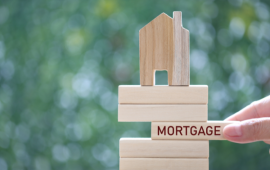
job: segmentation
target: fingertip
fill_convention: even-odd
[[[229,117],[223,120],[226,121],[233,121],[235,120],[231,120],[233,119]]]
[[[241,137],[243,134],[241,127],[241,124],[237,123],[233,123],[235,124],[232,124],[225,126],[223,131],[224,135],[228,136],[229,137]]]
[[[235,124],[231,124],[224,127],[223,132],[224,138],[228,140],[229,141],[236,143],[245,143],[247,142],[243,141],[243,134],[242,130],[241,125],[240,123],[233,123]]]
[[[267,143],[265,144],[270,144],[270,140],[268,140],[263,142]]]
[[[232,115],[230,116],[223,121],[239,121],[237,120],[236,120],[235,115]]]

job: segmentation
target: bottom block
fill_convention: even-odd
[[[120,158],[120,170],[181,170],[179,169],[188,170],[209,170],[209,162],[207,158],[203,159],[195,159],[197,158],[192,159],[172,158]]]
[[[207,140],[155,140],[151,140],[151,138],[121,138],[120,141],[119,153],[121,158],[208,158],[209,156],[209,141]]]

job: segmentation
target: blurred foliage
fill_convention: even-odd
[[[230,0],[226,1],[200,0],[181,1],[173,0],[102,0],[98,1],[84,0],[29,0],[25,1],[15,0],[1,0],[0,7],[0,170],[15,170],[30,169],[43,170],[62,169],[66,170],[103,169],[118,170],[119,153],[119,137],[150,137],[150,123],[117,123],[117,89],[119,84],[139,84],[139,56],[138,37],[139,29],[163,12],[171,16],[173,11],[183,11],[183,26],[190,30],[191,84],[209,84],[209,119],[221,120],[236,112],[248,104],[269,94],[270,88],[270,45],[270,16],[269,9],[270,1],[248,0]],[[261,142],[241,145],[225,141],[210,141],[210,169],[229,170],[242,170],[269,169],[270,165],[269,156],[269,146]],[[157,72],[158,84],[166,83],[166,72]]]

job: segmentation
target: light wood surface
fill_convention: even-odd
[[[121,158],[208,158],[209,156],[209,141],[205,140],[197,141],[193,140],[151,140],[151,138],[121,138],[119,144],[119,153]]]
[[[143,105],[143,104],[139,105],[135,104],[119,104],[118,107],[118,121],[121,122],[142,122],[163,121],[197,121],[207,121],[208,115],[208,106],[203,104],[199,105],[185,104],[177,104],[173,105],[169,104],[165,105],[157,104],[148,105],[148,104]]]
[[[149,23],[140,30],[139,35],[140,57],[140,85],[154,85],[154,78],[155,70],[167,70],[168,66],[172,62],[173,56],[173,43],[174,45],[173,38],[173,21],[171,17],[164,13],[162,13]]]
[[[201,158],[195,159],[189,158],[191,159],[177,158],[120,158],[120,170],[209,170],[209,160],[206,158]]]
[[[189,53],[190,55],[189,46],[189,31],[186,29],[182,27],[182,13],[179,11],[174,11],[173,14],[174,35],[174,55],[173,76],[171,85],[189,85],[190,83],[190,60]]]
[[[117,101],[121,104],[207,104],[208,102],[208,86],[206,85],[201,85],[179,86],[149,86],[129,85],[120,85],[118,91],[119,100]]]
[[[139,37],[140,59],[140,84],[153,86],[155,82],[154,83],[155,71],[158,70],[167,70],[168,74],[168,85],[189,85],[190,74],[189,67],[189,31],[182,27],[182,19],[181,12],[174,12],[174,17],[173,19],[164,13],[161,14],[145,26],[139,31]]]
[[[164,13],[162,13],[157,17],[145,26],[139,31],[139,37],[140,59],[140,85],[154,85],[154,74],[155,70],[167,70],[173,59],[173,43],[174,45],[173,38],[173,21],[171,17]],[[169,78],[169,73],[168,76]]]
[[[226,125],[234,123],[237,123],[237,121],[209,121],[207,122],[152,122],[151,129],[151,138],[154,140],[164,139],[169,140],[175,139],[180,140],[186,139],[193,140],[225,140],[224,136],[223,135],[223,129]]]

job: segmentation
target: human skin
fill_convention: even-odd
[[[243,109],[226,119],[226,121],[241,121],[238,123],[236,123],[228,125],[223,129],[224,137],[228,140],[237,143],[249,143],[257,141],[263,141],[266,143],[270,144],[270,96],[269,96],[260,100],[253,102],[249,105]]]

